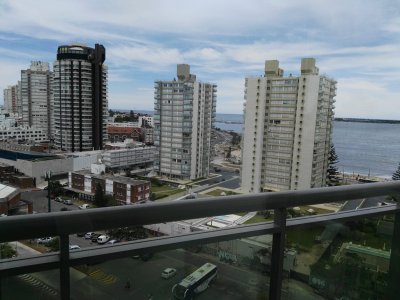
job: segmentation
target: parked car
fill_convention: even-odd
[[[97,242],[98,240],[97,241],[98,237],[102,234],[98,234],[96,233],[92,236],[91,241],[93,242]]]
[[[176,275],[176,269],[172,268],[166,268],[166,269],[162,271],[161,276],[162,278],[167,279],[171,278]]]
[[[107,243],[110,239],[111,238],[107,235],[100,235],[97,239],[97,243],[99,244],[103,244]]]
[[[56,197],[54,200],[58,202],[63,202],[63,199],[60,197]]]
[[[41,238],[38,238],[37,241],[38,244],[46,244],[50,242],[55,238],[52,237],[45,237]]]
[[[73,204],[71,200],[67,199],[64,199],[63,202],[65,205],[72,205]]]
[[[77,233],[76,236],[79,237],[84,237],[85,235],[85,233]]]
[[[90,208],[90,205],[89,204],[83,204],[79,206],[79,209],[83,209],[81,210],[86,209]]]
[[[85,234],[85,239],[91,239],[95,233],[93,232],[89,232]]]
[[[112,244],[110,245],[117,243],[121,242],[120,241],[115,239],[111,239],[113,240],[109,240],[106,244]]]
[[[76,250],[80,249],[80,246],[78,245],[69,245],[69,250]]]

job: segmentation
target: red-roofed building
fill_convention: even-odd
[[[113,142],[122,142],[126,139],[133,139],[134,141],[138,141],[142,142],[144,141],[143,136],[143,132],[142,128],[136,127],[109,126],[107,129],[107,133],[110,141]]]

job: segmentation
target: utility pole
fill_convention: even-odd
[[[50,214],[51,210],[51,171],[47,171],[45,175],[45,179],[48,183],[48,211]]]

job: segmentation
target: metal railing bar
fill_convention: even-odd
[[[275,233],[278,229],[271,221],[263,223],[247,225],[209,231],[200,231],[178,236],[168,236],[135,241],[117,244],[110,246],[102,246],[90,247],[70,252],[69,266],[79,265],[126,257],[137,254],[157,252],[209,243],[269,234]],[[60,260],[60,252],[43,255],[43,257],[34,257],[19,259],[18,258],[5,260],[0,262],[0,275],[8,276],[46,270],[59,268]],[[32,266],[32,271],[29,267]]]
[[[400,182],[393,182],[362,184],[314,189],[243,195],[239,195],[209,198],[204,198],[197,200],[190,200],[129,206],[123,206],[94,209],[83,211],[73,211],[0,218],[0,242],[34,238],[44,236],[53,236],[128,226],[152,224],[220,215],[241,212],[283,208],[298,206],[333,202],[400,193]]]
[[[59,253],[55,252],[56,253],[46,254],[36,256],[21,258],[5,259],[0,261],[0,277],[6,276],[13,276],[21,274],[43,271],[53,269],[58,269],[60,264]]]
[[[178,236],[170,236],[141,240],[113,245],[114,246],[100,246],[81,249],[70,253],[70,257],[68,261],[69,266],[91,263],[113,259],[121,258],[136,254],[148,252],[157,252],[219,241],[225,241],[259,235],[270,234],[280,231],[279,227],[275,226],[273,222],[265,222],[249,225],[243,225],[227,228],[208,231],[200,231]],[[387,205],[385,206],[347,211],[330,214],[301,217],[287,220],[286,226],[287,230],[309,226],[327,224],[368,217],[372,217],[400,212],[400,207],[396,205]],[[12,276],[20,274],[43,271],[53,269],[58,269],[60,265],[60,252],[54,253],[22,258],[6,259],[0,261],[0,276]]]

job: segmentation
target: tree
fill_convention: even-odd
[[[105,207],[107,206],[107,202],[108,200],[105,196],[104,190],[102,185],[99,183],[97,183],[95,189],[95,197],[94,201],[97,206],[100,207]]]
[[[56,197],[63,193],[63,187],[58,180],[51,180],[49,186],[50,184],[51,194],[55,197]]]
[[[54,251],[59,251],[60,247],[59,243],[59,238],[57,237],[55,238],[48,243],[47,244],[46,246],[51,250],[49,251],[56,252]]]
[[[108,195],[104,195],[104,200],[106,204],[106,206],[117,206],[118,204],[116,200],[113,196],[114,195],[106,194]]]
[[[336,175],[339,173],[336,164],[339,162],[338,157],[336,153],[334,145],[332,143],[328,156],[328,161],[327,178],[327,182],[329,186],[337,185],[337,180]]]
[[[226,158],[231,158],[231,147],[229,147],[226,155]]]
[[[399,165],[396,171],[393,173],[392,178],[394,180],[400,180],[400,162]]]
[[[17,253],[13,247],[8,243],[0,243],[0,258],[3,259],[8,258],[12,258],[12,257],[17,255]]]
[[[234,145],[239,145],[241,141],[241,135],[235,132],[230,132],[230,133],[232,136],[231,144]]]

